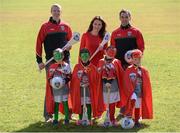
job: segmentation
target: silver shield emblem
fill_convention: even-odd
[[[80,69],[77,73],[78,78],[80,79],[82,77],[83,71],[81,70]]]
[[[65,27],[64,26],[60,26],[60,28],[63,32],[65,29]]]
[[[132,32],[130,31],[128,31],[127,34],[128,38],[130,36],[132,36]]]
[[[132,81],[135,81],[136,77],[136,73],[130,73],[129,76]]]

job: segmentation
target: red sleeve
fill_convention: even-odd
[[[138,49],[142,51],[143,53],[144,49],[144,40],[141,32],[139,31],[137,31],[137,41]]]
[[[37,63],[41,63],[42,61],[42,45],[44,41],[46,35],[45,30],[45,25],[43,24],[40,29],[37,37],[36,46],[36,55]]]
[[[115,48],[115,36],[114,31],[111,36],[110,45],[114,46]]]
[[[103,49],[98,52],[101,52],[104,56],[105,54],[105,50],[107,49],[108,45],[108,43],[106,43],[103,48]],[[97,52],[97,54],[98,54],[98,53]]]

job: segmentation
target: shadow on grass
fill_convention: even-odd
[[[96,124],[95,124],[92,126],[85,127],[83,126],[77,126],[76,127],[75,122],[72,122],[68,125],[64,125],[61,123],[57,126],[53,126],[52,123],[47,123],[39,121],[39,122],[34,123],[29,125],[29,126],[19,130],[16,131],[19,132],[66,132],[64,131],[69,132],[94,132],[92,131],[97,132],[136,132],[142,129],[147,128],[150,126],[143,123],[142,124],[141,128],[135,128],[127,130],[122,129],[121,126],[115,127],[106,128],[99,126]]]

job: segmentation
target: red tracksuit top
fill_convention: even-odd
[[[124,59],[124,55],[128,50],[137,49],[141,50],[143,53],[144,49],[144,41],[143,37],[141,33],[137,28],[133,27],[130,24],[126,26],[121,26],[117,28],[117,29],[112,32],[111,39],[111,45],[115,46],[117,49],[117,51],[116,58],[121,60],[122,64],[127,64],[125,60]]]
[[[50,17],[49,21],[43,24],[40,29],[39,33],[37,37],[36,48],[36,55],[37,63],[41,63],[42,61],[42,47],[44,46],[45,53],[46,59],[46,60],[50,59],[53,55],[53,50],[55,50],[57,48],[62,48],[72,36],[72,31],[69,25],[66,23],[62,21],[59,21],[58,23],[51,18],[53,17]],[[69,55],[69,51],[65,51],[65,56],[67,57]]]
[[[144,49],[144,40],[142,34],[138,29],[134,27],[129,25],[127,28],[119,27],[115,30],[112,32],[111,39],[111,45],[115,46],[115,39],[118,38],[124,38],[135,37],[136,39],[136,41],[138,49],[142,51],[143,53]]]

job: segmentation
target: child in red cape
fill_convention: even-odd
[[[48,113],[53,114],[54,114],[53,126],[58,124],[58,115],[59,111],[60,111],[65,114],[65,117],[64,124],[68,124],[69,122],[69,110],[68,101],[69,91],[68,82],[70,81],[71,71],[69,64],[63,61],[64,55],[62,49],[58,48],[59,49],[54,50],[53,55],[54,59],[56,62],[52,64],[49,68],[48,73],[48,90],[46,94],[46,100],[47,109]]]
[[[76,64],[73,71],[72,76],[70,87],[71,89],[70,94],[71,92],[72,106],[72,112],[76,114],[79,114],[79,120],[75,123],[78,125],[82,124],[83,120],[82,120],[84,113],[83,115],[84,107],[83,105],[84,101],[87,109],[87,111],[85,115],[87,115],[89,122],[89,124],[92,124],[91,117],[91,111],[93,115],[93,117],[96,117],[104,111],[100,109],[99,110],[97,103],[98,99],[102,99],[99,97],[98,97],[97,78],[97,72],[96,67],[92,64],[91,64],[89,60],[90,59],[90,55],[89,50],[84,48],[80,50],[80,63]],[[102,103],[98,103],[102,106]],[[85,97],[84,94],[84,89],[85,91]]]
[[[125,57],[126,61],[127,61],[132,64],[132,65],[128,67],[125,71],[124,81],[124,85],[126,92],[127,99],[127,103],[125,107],[125,115],[131,117],[133,117],[135,121],[135,125],[136,127],[140,127],[141,126],[139,122],[140,116],[142,116],[142,119],[151,119],[153,118],[152,99],[152,92],[149,74],[147,70],[142,66],[141,65],[142,52],[140,50],[136,49],[134,50],[128,51],[128,57]]]
[[[122,67],[121,66],[121,62],[117,59],[114,58],[116,54],[116,48],[112,46],[109,46],[105,51],[105,57],[99,61],[98,68],[99,75],[98,82],[98,87],[100,91],[100,94],[103,95],[103,101],[104,105],[108,106],[107,96],[109,95],[109,106],[110,120],[112,125],[115,126],[117,125],[117,121],[116,121],[114,116],[115,112],[115,107],[117,107],[119,108],[125,105],[125,96],[123,86],[123,79],[124,71]],[[108,94],[108,89],[110,89],[110,94]],[[99,102],[101,102],[100,99]]]

